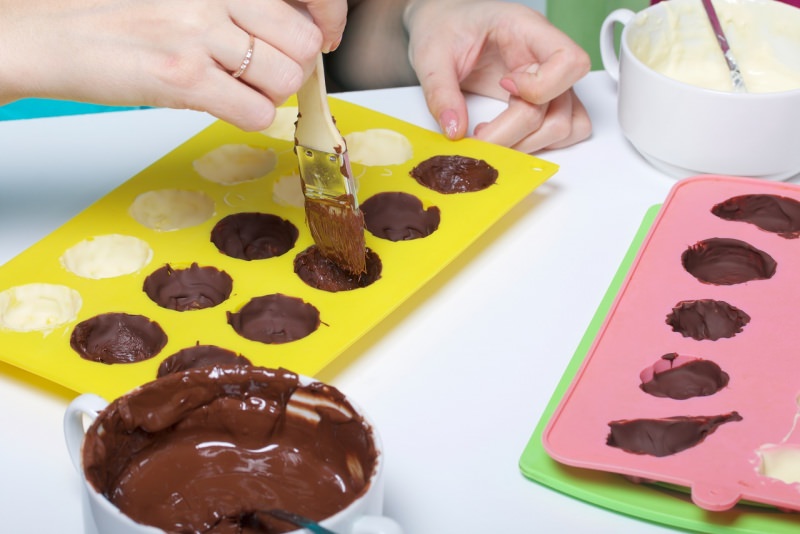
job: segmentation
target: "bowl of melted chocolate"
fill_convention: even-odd
[[[158,532],[179,533],[269,533],[300,532],[294,524],[276,519],[262,511],[280,509],[309,518],[339,533],[358,532],[385,532],[369,525],[390,525],[400,532],[394,521],[382,516],[382,457],[379,437],[363,412],[334,387],[286,370],[259,367],[214,365],[165,375],[109,403],[93,394],[82,394],[69,405],[65,418],[65,434],[70,455],[80,473],[89,505],[85,507],[87,532],[133,534]],[[84,432],[84,419],[94,420]]]

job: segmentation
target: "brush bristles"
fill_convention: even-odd
[[[334,199],[314,199],[306,198],[305,205],[306,218],[313,239],[322,254],[341,268],[353,274],[358,275],[366,272],[366,251],[363,214],[360,210],[354,209],[352,199],[347,196]]]

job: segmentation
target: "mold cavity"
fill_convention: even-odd
[[[427,237],[437,230],[439,226],[441,213],[438,207],[432,206],[425,209],[420,199],[413,195],[402,192],[382,192],[372,196],[362,203],[360,207],[364,214],[365,226],[370,233],[380,238],[395,241],[410,240]]]
[[[82,305],[81,295],[74,289],[62,285],[42,283],[33,283],[12,287],[0,292],[0,328],[21,332],[40,331],[48,331],[73,321]]]
[[[230,350],[214,345],[202,345],[198,344],[181,350],[164,359],[158,368],[157,377],[203,367],[216,366],[248,366],[253,365],[249,359]]]
[[[681,259],[683,268],[701,282],[716,285],[732,285],[751,281],[771,278],[776,273],[777,263],[770,255],[740,240],[731,238],[710,238],[696,243],[683,252]]]
[[[143,226],[158,231],[172,231],[190,227],[200,224],[212,217],[215,211],[214,201],[202,191],[170,189],[148,191],[137,196],[129,209],[130,215]]]
[[[410,175],[420,184],[439,193],[448,194],[481,191],[494,184],[498,176],[498,171],[485,161],[464,156],[454,155],[440,155],[428,159],[420,163],[410,171]]]
[[[61,265],[68,271],[80,277],[91,279],[101,279],[117,277],[138,272],[150,262],[153,256],[153,252],[150,246],[144,241],[136,237],[116,234],[107,234],[88,238],[68,248],[60,258]]]
[[[354,274],[342,268],[336,263],[325,257],[316,245],[312,245],[294,258],[294,271],[304,283],[314,288],[330,292],[348,291],[369,286],[375,282],[381,277],[382,263],[378,255],[367,247],[366,252],[366,272],[359,274]]]
[[[696,340],[710,340],[715,341],[721,338],[731,338],[742,331],[745,325],[749,323],[750,317],[747,313],[723,301],[708,299],[688,300],[678,302],[667,316],[665,322],[684,337],[690,337]]]
[[[645,392],[656,397],[665,397],[679,400],[683,400],[695,397],[712,395],[728,385],[730,376],[720,368],[714,361],[697,358],[670,353],[662,356],[657,362],[643,370],[640,374],[640,388]]]
[[[749,194],[730,198],[712,207],[711,212],[722,219],[732,221],[739,221],[752,224],[765,231],[775,233],[784,238],[793,239],[800,236],[800,202],[791,198],[768,194]]]
[[[225,144],[212,150],[194,161],[193,166],[196,172],[206,180],[223,185],[232,185],[257,179],[263,177],[274,169],[277,163],[277,156],[274,149],[255,147],[244,144]]]
[[[301,339],[316,331],[320,324],[320,315],[318,309],[299,298],[277,294],[254,297],[237,312],[227,312],[228,322],[240,336],[248,339],[268,344],[282,344]]]
[[[225,272],[212,267],[199,267],[197,263],[192,263],[190,267],[182,269],[173,269],[169,264],[155,271],[146,278],[143,285],[143,290],[151,300],[161,307],[181,312],[185,311],[202,309],[216,306],[229,298],[232,290],[233,279]]]
[[[743,420],[737,411],[725,414],[710,416],[678,416],[654,419],[637,419],[619,420],[608,423],[610,430],[607,439],[607,445],[618,448],[634,454],[645,454],[659,457],[668,456],[698,445],[713,433],[723,424]]]
[[[294,224],[273,214],[250,212],[229,215],[218,222],[211,232],[211,240],[220,252],[228,256],[244,260],[251,260],[266,259],[282,255],[293,248],[299,235],[299,230]]]
[[[86,320],[76,325],[71,335],[70,346],[84,359],[107,364],[132,363],[146,360],[158,354],[166,344],[167,336],[158,324],[141,315],[132,315],[124,313],[104,313]]]

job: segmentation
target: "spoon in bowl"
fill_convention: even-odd
[[[295,513],[280,509],[267,509],[256,512],[256,514],[262,514],[270,516],[276,519],[290,523],[307,530],[315,534],[336,534],[336,533],[324,527],[318,523],[310,519]]]
[[[719,44],[728,67],[730,71],[733,87],[735,92],[747,92],[747,90],[739,67],[733,55],[712,2],[712,0],[702,0],[704,8],[712,27],[712,29]]]

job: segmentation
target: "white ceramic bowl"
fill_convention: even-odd
[[[603,23],[601,30],[601,55],[605,69],[618,84],[618,117],[624,134],[636,149],[657,168],[677,178],[706,173],[784,180],[800,174],[800,148],[796,137],[800,126],[800,86],[775,92],[755,92],[741,93],[713,88],[710,79],[728,74],[721,52],[713,59],[716,44],[710,26],[705,20],[701,0],[670,0],[658,3],[637,13],[625,9],[613,11]],[[753,88],[763,89],[755,71],[768,64],[763,58],[777,59],[793,82],[795,74],[800,81],[800,9],[772,0],[715,0],[716,5],[734,53],[741,56],[746,83],[750,74]],[[614,31],[617,24],[624,25],[618,54],[615,48]],[[680,81],[671,69],[688,71],[688,78]]]
[[[339,512],[321,521],[322,526],[341,534],[403,534],[400,526],[390,518],[382,516],[383,500],[383,450],[381,440],[372,422],[360,407],[348,399],[346,405],[326,396],[309,395],[298,391],[292,396],[287,408],[287,413],[294,412],[305,418],[305,414],[313,414],[316,406],[324,405],[328,410],[335,409],[347,415],[351,407],[362,418],[378,454],[367,487],[359,497]],[[71,401],[64,416],[64,429],[68,451],[81,478],[83,493],[83,508],[86,534],[154,534],[164,532],[154,527],[135,522],[95,489],[84,472],[82,451],[86,433],[85,418],[92,423],[99,417],[104,418],[107,414],[109,402],[93,394],[84,394]],[[172,375],[157,379],[172,389],[176,397],[185,396],[192,399],[192,385]],[[269,375],[272,371],[258,368],[243,368],[241,372],[233,371],[241,377],[233,377],[239,384],[245,381],[262,382],[270,380]],[[188,371],[217,373],[225,381],[228,372],[209,369]],[[316,382],[309,377],[299,376],[301,387]],[[147,384],[125,395],[129,397],[151,388]],[[306,530],[300,529],[289,534],[300,534]],[[87,431],[96,431],[96,425],[92,425]],[[186,384],[185,391],[178,391]]]

